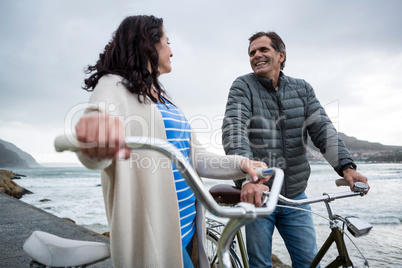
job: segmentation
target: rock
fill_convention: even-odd
[[[77,223],[73,220],[69,218],[65,217],[63,218],[61,219],[63,219],[71,222],[75,224]]]
[[[16,174],[10,171],[6,170],[0,170],[0,192],[3,192],[9,195],[19,199],[25,194],[32,194],[32,192],[20,186],[12,180],[17,176],[23,176],[25,175]]]
[[[110,238],[110,232],[104,232],[102,235]]]
[[[4,176],[8,178],[13,180],[17,179],[21,179],[21,177],[27,177],[24,175],[11,172],[13,171],[5,170],[0,170],[0,176]]]
[[[15,175],[12,171],[6,170],[0,170],[0,176],[4,176],[10,179],[14,179]]]
[[[271,267],[276,268],[291,268],[291,266],[285,264],[274,254],[272,254],[271,259],[272,264],[273,266]]]
[[[39,202],[48,202],[52,200],[46,198],[44,199],[39,200]]]

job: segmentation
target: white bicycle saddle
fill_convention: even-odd
[[[42,264],[53,267],[77,266],[91,263],[105,259],[110,256],[110,250],[107,244],[100,242],[81,241],[62,238],[42,231],[34,231],[24,243],[23,248],[33,259]]]

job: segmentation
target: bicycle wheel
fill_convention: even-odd
[[[214,268],[219,267],[219,261],[217,253],[218,243],[218,238],[211,229],[207,228],[206,239],[205,248],[210,265],[211,268]],[[229,250],[231,265],[234,268],[242,268],[241,262],[240,261],[237,255],[232,247]]]

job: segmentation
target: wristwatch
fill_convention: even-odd
[[[351,163],[352,164],[348,164],[342,167],[341,170],[342,171],[346,170],[347,169],[351,169],[356,170],[356,165],[354,165]]]

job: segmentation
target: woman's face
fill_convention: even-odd
[[[160,42],[155,45],[158,52],[159,58],[159,67],[158,72],[159,70],[160,75],[163,74],[171,72],[172,68],[170,59],[173,55],[170,46],[169,42],[169,38],[166,35],[164,30],[163,29],[163,34],[160,40]]]

